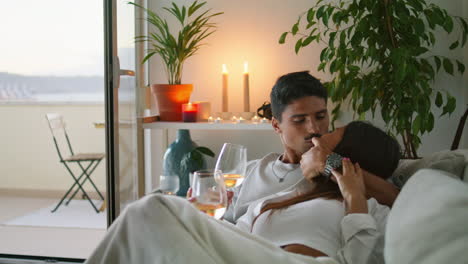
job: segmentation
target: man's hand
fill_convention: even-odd
[[[300,162],[302,171],[305,178],[310,181],[317,176],[322,172],[323,172],[326,164],[327,156],[333,152],[328,148],[325,142],[319,138],[315,137],[311,139],[314,145],[311,149],[303,154]]]

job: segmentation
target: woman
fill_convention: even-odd
[[[129,206],[116,221],[86,263],[259,263],[365,263],[370,257],[379,237],[377,225],[384,224],[386,214],[376,214],[372,211],[377,207],[375,200],[370,200],[368,214],[366,198],[356,199],[365,193],[359,165],[355,166],[345,160],[343,173],[333,172],[338,185],[323,178],[316,178],[310,185],[306,180],[292,193],[276,195],[275,199],[282,198],[281,203],[268,203],[264,200],[249,208],[250,216],[243,219],[238,227],[211,218],[198,211],[187,201],[177,197],[154,195],[149,195]],[[394,141],[388,142],[388,135],[366,123],[353,123],[320,139],[331,146],[336,146],[335,151],[358,162],[362,162],[363,167],[376,174],[388,175],[387,171],[371,171],[374,167],[367,163],[367,157],[361,159],[361,152],[357,153],[355,149],[364,148],[363,152],[372,155],[369,160],[378,160],[386,168],[388,163],[396,164],[398,157],[393,146]],[[296,235],[285,242],[279,234],[279,244],[266,238],[265,233],[260,229],[269,230],[273,233],[283,230],[274,230],[275,226],[268,226],[268,220],[280,219],[282,214],[287,220],[287,210],[295,210],[295,206],[307,205],[313,201],[320,201],[319,206],[334,215],[325,226],[300,226],[290,221],[287,226],[297,226]],[[317,235],[316,240],[324,239],[330,246],[326,250],[306,241],[302,233],[309,228],[331,232],[325,236]],[[300,221],[317,218],[322,212],[310,211],[294,221]],[[370,144],[366,145],[358,141],[363,136]],[[334,207],[322,206],[328,202],[335,203]],[[341,228],[337,228],[332,222],[341,222]],[[387,143],[372,142],[373,137]],[[332,241],[340,241],[342,237],[346,240],[335,245]],[[276,211],[270,216],[268,212],[272,209]],[[360,251],[357,257],[353,250]],[[347,208],[341,205],[343,200]],[[284,249],[278,251],[278,245]],[[314,259],[309,256],[320,256]],[[340,145],[334,144],[341,141]]]
[[[379,205],[374,198],[367,201],[361,166],[366,171],[387,179],[397,167],[400,155],[399,143],[379,129],[365,122],[355,121],[346,126],[315,140],[315,145],[328,146],[343,157],[351,157],[343,159],[343,172],[333,171],[334,182],[323,176],[314,178],[312,183],[302,182],[296,186],[295,191],[283,194],[279,194],[264,201],[259,201],[250,207],[246,215],[239,220],[237,226],[243,230],[270,240],[276,245],[288,251],[313,256],[329,256],[343,263],[378,263],[383,262],[383,235],[386,219],[389,209],[385,206]],[[352,225],[360,225],[357,229]]]

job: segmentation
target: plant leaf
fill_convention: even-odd
[[[443,108],[443,111],[441,115],[442,116],[448,113],[449,114],[450,114],[455,110],[456,104],[456,99],[454,97],[450,96],[449,95],[447,102]]]
[[[443,103],[443,101],[442,96],[440,92],[437,92],[436,98],[435,102],[436,106],[440,108]]]
[[[454,42],[450,45],[449,49],[452,50],[458,47],[459,43],[460,42],[456,41]]]
[[[316,39],[316,36],[310,36],[306,38],[302,43],[302,47],[305,47],[311,43],[312,41]]]
[[[279,44],[284,44],[287,36],[288,34],[288,32],[284,32],[284,34],[283,32],[279,39]]]
[[[450,16],[446,16],[445,19],[446,19],[444,25],[443,23],[443,28],[445,29],[447,33],[451,33],[453,29],[453,25],[454,26],[452,18]]]
[[[456,60],[457,65],[458,69],[458,71],[462,74],[464,74],[465,70],[465,65],[461,62],[458,60]]]
[[[434,121],[434,115],[431,113],[429,113],[428,121],[426,131],[430,132],[431,131],[433,130],[434,126],[435,119]]]
[[[436,71],[439,71],[441,66],[441,60],[438,56],[434,56],[434,60],[436,64]]]
[[[309,24],[312,22],[315,14],[315,10],[314,8],[310,8],[307,13],[307,20]]]
[[[451,75],[453,75],[453,65],[451,61],[449,59],[445,58],[443,60],[443,66],[445,71]]]
[[[325,6],[320,6],[317,11],[316,14],[316,18],[319,19],[323,16],[324,12],[324,10]]]
[[[215,155],[215,153],[210,149],[206,147],[205,147],[200,146],[195,149],[200,152],[201,152],[201,153],[211,157],[214,157]]]
[[[461,33],[462,35],[462,39],[461,46],[464,46],[466,44],[468,32],[468,24],[464,18],[460,17],[459,16],[460,24],[461,22],[463,28],[463,32]]]
[[[297,55],[299,51],[302,46],[302,39],[300,39],[296,42],[295,48],[295,52]]]
[[[291,33],[294,35],[296,35],[298,31],[299,23],[298,21],[296,24],[294,24],[291,30]]]

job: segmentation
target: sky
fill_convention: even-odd
[[[45,76],[50,75],[58,76],[83,75],[88,76],[103,75],[104,46],[103,11],[103,0],[23,0],[19,1],[2,1],[2,6],[0,10],[0,72],[7,72],[16,74]],[[129,47],[133,45],[133,8],[126,3],[127,1],[117,0],[119,4],[119,47]]]

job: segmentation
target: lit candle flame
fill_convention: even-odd
[[[228,73],[227,69],[226,64],[222,64],[222,72],[223,74],[227,74]]]
[[[244,73],[248,73],[248,62],[244,62]]]

